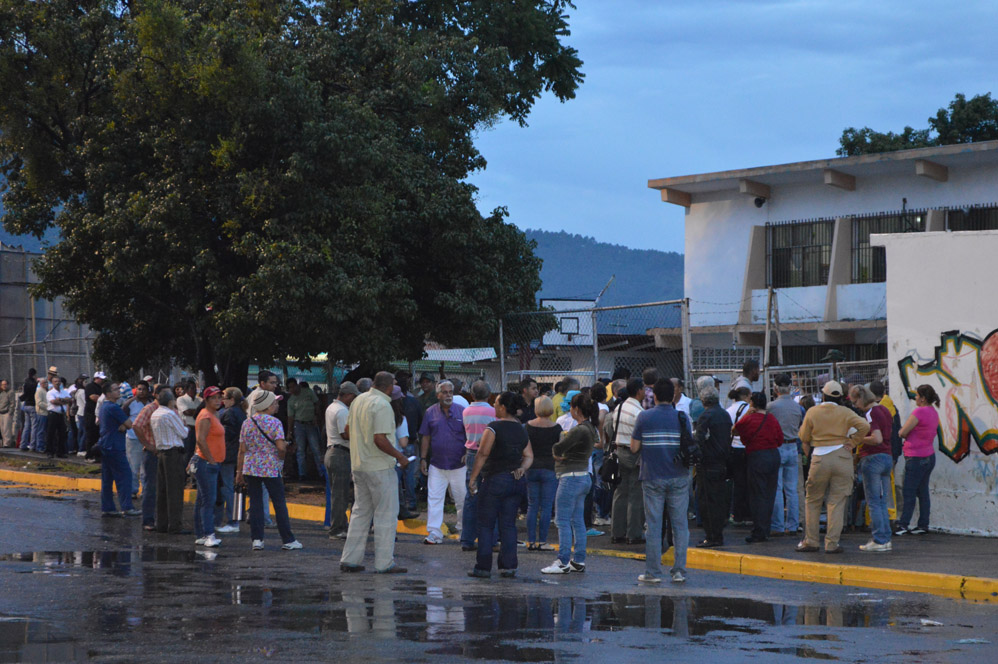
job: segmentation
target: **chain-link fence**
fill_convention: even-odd
[[[509,315],[501,322],[499,347],[505,351],[499,356],[499,384],[505,386],[530,376],[542,384],[553,385],[567,377],[577,378],[582,386],[592,385],[596,380],[606,383],[615,376],[626,375],[637,377],[647,368],[656,368],[661,376],[690,378],[684,357],[689,357],[689,332],[688,303],[684,299],[625,306],[595,307],[590,303],[563,300],[542,302],[551,310]]]
[[[872,360],[872,361],[825,363],[806,365],[782,366],[771,366],[764,371],[762,377],[764,387],[771,388],[773,377],[780,373],[788,373],[791,377],[792,392],[796,395],[812,395],[819,401],[822,387],[830,380],[835,380],[843,384],[867,384],[877,379],[886,385],[888,372],[888,360]]]
[[[30,368],[35,368],[40,376],[44,376],[49,367],[56,367],[59,375],[71,383],[80,374],[85,373],[92,376],[94,366],[91,359],[91,339],[87,337],[78,337],[36,342],[15,343],[0,347],[0,376],[10,376],[11,383],[14,387],[21,385]]]

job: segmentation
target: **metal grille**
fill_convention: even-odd
[[[951,231],[965,231],[998,230],[998,205],[992,204],[985,206],[958,208],[947,210],[947,229]]]
[[[787,223],[766,225],[767,253],[767,287],[781,288],[790,287],[818,286],[827,284],[834,226],[834,220],[799,221]]]
[[[902,212],[894,212],[854,218],[852,224],[851,283],[878,283],[886,281],[886,265],[885,248],[870,246],[870,234],[918,232],[925,230],[925,210],[909,210]]]

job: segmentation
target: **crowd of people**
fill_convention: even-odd
[[[549,387],[527,377],[497,395],[483,379],[466,384],[422,373],[416,387],[406,371],[341,382],[329,396],[291,378],[284,393],[274,373],[261,370],[256,388],[246,397],[239,388],[204,387],[189,379],[175,386],[110,381],[103,372],[81,376],[67,390],[53,365],[42,379],[31,369],[19,397],[0,380],[0,431],[4,444],[60,457],[75,453],[102,464],[101,508],[103,517],[141,516],[144,529],[169,534],[194,534],[196,546],[219,547],[219,534],[239,533],[245,491],[252,550],[264,549],[265,526],[276,525],[285,551],[303,548],[292,532],[285,499],[285,476],[307,477],[309,460],[331,493],[330,539],[345,539],[340,566],[344,572],[361,571],[369,534],[373,529],[375,573],[404,573],[393,556],[398,520],[416,517],[419,497],[426,493],[426,546],[445,545],[447,530],[458,532],[462,550],[477,553],[470,577],[491,577],[494,552],[499,575],[516,576],[520,552],[556,552],[555,560],[540,570],[544,574],[584,573],[588,537],[604,534],[594,526],[609,526],[613,544],[645,547],[646,568],[639,581],[660,583],[662,547],[675,546],[671,581],[684,582],[691,520],[703,528],[702,548],[724,547],[727,526],[750,526],[747,543],[801,534],[796,552],[820,551],[820,520],[825,507],[825,553],[839,553],[844,524],[858,524],[863,503],[869,511],[871,538],[860,550],[887,553],[893,536],[925,534],[930,518],[929,478],[933,469],[939,399],[929,385],[918,386],[915,409],[903,424],[881,381],[824,380],[818,394],[804,394],[793,375],[776,374],[768,391],[752,391],[759,380],[759,364],[749,361],[731,387],[725,408],[714,376],[701,377],[686,396],[684,382],[647,368],[638,379],[622,369],[609,383],[583,387],[572,377]],[[888,513],[895,463],[905,456],[904,504],[893,531]],[[197,489],[192,532],[183,526],[183,494],[189,483]],[[457,518],[448,528],[443,523],[448,494]],[[518,538],[517,519],[526,517],[526,542]],[[558,531],[557,547],[547,542],[552,520]],[[920,520],[910,527],[917,500]],[[285,464],[290,450],[296,463]]]

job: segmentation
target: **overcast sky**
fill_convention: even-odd
[[[569,42],[579,50],[586,78],[575,99],[561,105],[549,95],[536,104],[526,129],[509,122],[481,134],[477,142],[489,166],[471,179],[479,188],[479,207],[485,213],[499,205],[508,205],[511,221],[523,229],[565,230],[632,247],[683,251],[683,208],[660,202],[658,192],[647,188],[647,179],[833,157],[843,128],[869,126],[880,131],[927,127],[927,118],[961,92],[969,96],[992,91],[998,45],[998,6],[991,0],[963,0],[959,2],[819,0],[576,0],[577,9],[571,13]]]

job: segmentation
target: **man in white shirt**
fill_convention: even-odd
[[[742,387],[747,387],[750,391],[755,391],[754,383],[759,380],[760,372],[760,366],[758,361],[749,359],[743,365],[742,374],[735,379],[732,384],[731,389],[735,390]]]
[[[616,489],[613,497],[611,521],[612,543],[644,544],[644,515],[643,494],[639,479],[639,466],[640,452],[634,454],[630,450],[630,440],[638,415],[644,411],[639,398],[643,397],[644,385],[642,379],[632,378],[627,381],[626,388],[628,398],[613,411],[606,416],[614,418],[615,426],[615,445],[619,463],[621,480]]]
[[[360,392],[354,382],[346,381],[340,384],[338,395],[327,408],[324,415],[327,444],[324,460],[331,493],[331,508],[329,538],[334,539],[345,539],[347,535],[348,523],[346,512],[349,505],[349,498],[351,475],[349,430],[347,425],[350,404]]]
[[[47,405],[48,415],[46,425],[46,451],[49,458],[55,457],[66,458],[67,454],[67,436],[68,432],[67,407],[73,401],[68,392],[62,384],[62,380],[57,376],[51,376],[51,387],[47,392]]]
[[[193,380],[189,380],[185,385],[185,393],[177,398],[177,408],[184,422],[188,429],[188,435],[185,439],[185,465],[189,462],[194,453],[196,445],[195,426],[197,411],[202,402],[201,398],[197,396],[197,382]]]
[[[673,405],[676,410],[685,414],[689,430],[692,434],[693,428],[693,424],[690,411],[690,405],[693,401],[683,392],[685,384],[682,379],[674,377],[670,379],[674,386],[674,401]]]

